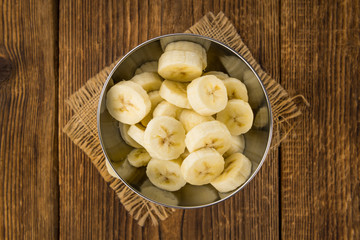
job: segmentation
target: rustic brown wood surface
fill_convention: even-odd
[[[224,239],[360,239],[360,132],[360,76],[359,72],[360,36],[360,1],[299,1],[285,0],[253,1],[177,0],[133,1],[73,1],[69,0],[49,1],[22,1],[0,0],[0,180],[0,239]],[[140,43],[161,34],[185,31],[209,11],[216,13],[223,11],[230,19],[261,66],[293,95],[303,94],[310,104],[290,137],[269,157],[256,177],[246,188],[234,197],[215,206],[196,210],[178,211],[157,227],[147,225],[141,229],[129,216],[114,193],[107,185],[87,158],[61,131],[72,113],[64,101],[85,83],[89,78]]]

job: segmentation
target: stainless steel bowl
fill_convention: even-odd
[[[270,103],[266,92],[262,83],[253,68],[245,61],[243,57],[226,45],[220,42],[210,38],[198,35],[180,33],[160,36],[142,43],[125,55],[117,64],[111,72],[105,83],[100,96],[97,114],[97,119],[98,131],[101,145],[106,158],[110,162],[112,167],[119,177],[129,188],[142,197],[155,203],[170,207],[181,208],[196,208],[208,206],[218,203],[230,197],[235,194],[247,185],[254,177],[261,167],[266,157],[270,144],[272,136],[272,116]],[[133,149],[123,141],[119,132],[118,122],[110,116],[106,108],[105,102],[106,94],[110,87],[120,81],[131,79],[137,67],[144,63],[149,61],[158,60],[163,51],[163,48],[167,43],[182,40],[186,40],[201,44],[207,49],[208,65],[205,71],[221,71],[226,72],[232,77],[240,79],[248,87],[249,102],[253,110],[255,116],[260,108],[262,113],[257,116],[257,123],[249,132],[245,134],[246,145],[244,153],[252,162],[252,173],[248,180],[234,191],[227,193],[219,193],[209,184],[205,186],[193,186],[188,184],[183,188],[176,192],[169,193],[161,190],[149,193],[141,190],[142,185],[149,185],[145,172],[145,168],[132,168],[124,167],[126,156]]]

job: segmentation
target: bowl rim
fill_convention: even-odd
[[[97,125],[98,135],[101,147],[106,161],[108,161],[112,169],[123,183],[134,192],[141,197],[151,202],[165,207],[181,209],[193,209],[206,207],[214,205],[224,201],[232,197],[246,186],[257,174],[261,168],[268,154],[270,147],[272,139],[273,127],[273,118],[272,109],[268,94],[259,76],[251,65],[236,51],[230,47],[226,44],[215,39],[205,36],[196,34],[188,33],[173,33],[159,36],[148,40],[138,45],[132,49],[121,58],[112,69],[103,85],[103,87],[99,96],[97,111]],[[238,189],[227,196],[216,201],[209,203],[200,205],[192,206],[176,206],[164,204],[151,199],[145,196],[139,192],[124,180],[121,177],[117,172],[113,166],[105,150],[100,129],[100,114],[101,104],[104,97],[106,88],[110,80],[114,73],[117,69],[119,65],[123,63],[131,54],[144,46],[161,39],[165,37],[170,37],[173,36],[190,36],[199,38],[207,40],[215,43],[220,45],[228,50],[243,61],[248,67],[255,75],[264,93],[266,101],[268,106],[269,122],[269,133],[267,141],[267,145],[265,149],[264,153],[259,164],[255,170],[252,174]]]

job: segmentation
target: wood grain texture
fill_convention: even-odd
[[[359,97],[360,93],[359,56],[360,49],[359,6],[359,1],[282,1],[281,10],[281,82],[293,95],[301,93],[309,100],[311,106],[306,110],[294,135],[283,143],[281,149],[281,195],[282,235],[284,239],[360,239],[360,204],[359,121]]]
[[[0,239],[267,239],[360,239],[360,132],[360,97],[359,63],[360,59],[360,1],[337,1],[275,0],[258,2],[249,0],[187,0],[81,1],[61,0],[57,2],[45,1],[12,1],[0,0],[0,179],[3,183],[0,187]],[[215,206],[194,210],[179,210],[156,228],[148,224],[142,228],[129,216],[114,193],[107,185],[87,158],[61,131],[72,114],[64,101],[82,86],[89,78],[143,41],[164,34],[184,31],[209,11],[216,13],[223,11],[232,21],[255,58],[268,73],[282,84],[292,95],[303,94],[311,102],[293,133],[281,146],[279,151],[272,152],[253,181],[234,197]]]
[[[0,239],[58,239],[58,203],[57,138],[56,119],[57,113],[55,97],[56,89],[56,43],[57,31],[56,27],[57,17],[55,4],[51,1],[0,1],[0,56],[3,60],[0,67],[2,77],[0,81],[0,222]]]

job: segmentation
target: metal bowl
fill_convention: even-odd
[[[248,184],[254,177],[261,167],[266,157],[270,144],[272,136],[272,116],[270,103],[266,92],[262,83],[253,68],[245,61],[243,57],[226,45],[220,42],[210,38],[198,35],[180,34],[175,34],[165,35],[151,39],[139,45],[123,57],[116,65],[108,77],[101,92],[97,114],[97,123],[100,142],[107,161],[121,180],[132,190],[137,194],[146,199],[152,202],[166,206],[185,209],[190,208],[196,208],[208,206],[218,203],[230,197],[238,192]],[[175,192],[168,192],[153,187],[151,191],[145,191],[143,186],[152,186],[145,174],[145,168],[132,168],[126,161],[126,156],[133,149],[123,141],[119,132],[119,126],[117,121],[111,117],[106,108],[105,100],[107,92],[111,86],[124,79],[131,79],[137,67],[146,62],[151,61],[158,60],[163,52],[163,48],[167,43],[181,40],[185,40],[194,42],[202,45],[207,49],[208,65],[205,71],[222,71],[227,73],[232,77],[238,78],[247,86],[249,98],[249,103],[253,109],[255,121],[251,130],[245,134],[246,145],[244,153],[252,162],[252,171],[250,176],[245,183],[233,191],[226,193],[218,193],[210,184],[203,186],[193,186],[188,184],[181,189]],[[261,113],[257,114],[261,108]]]

